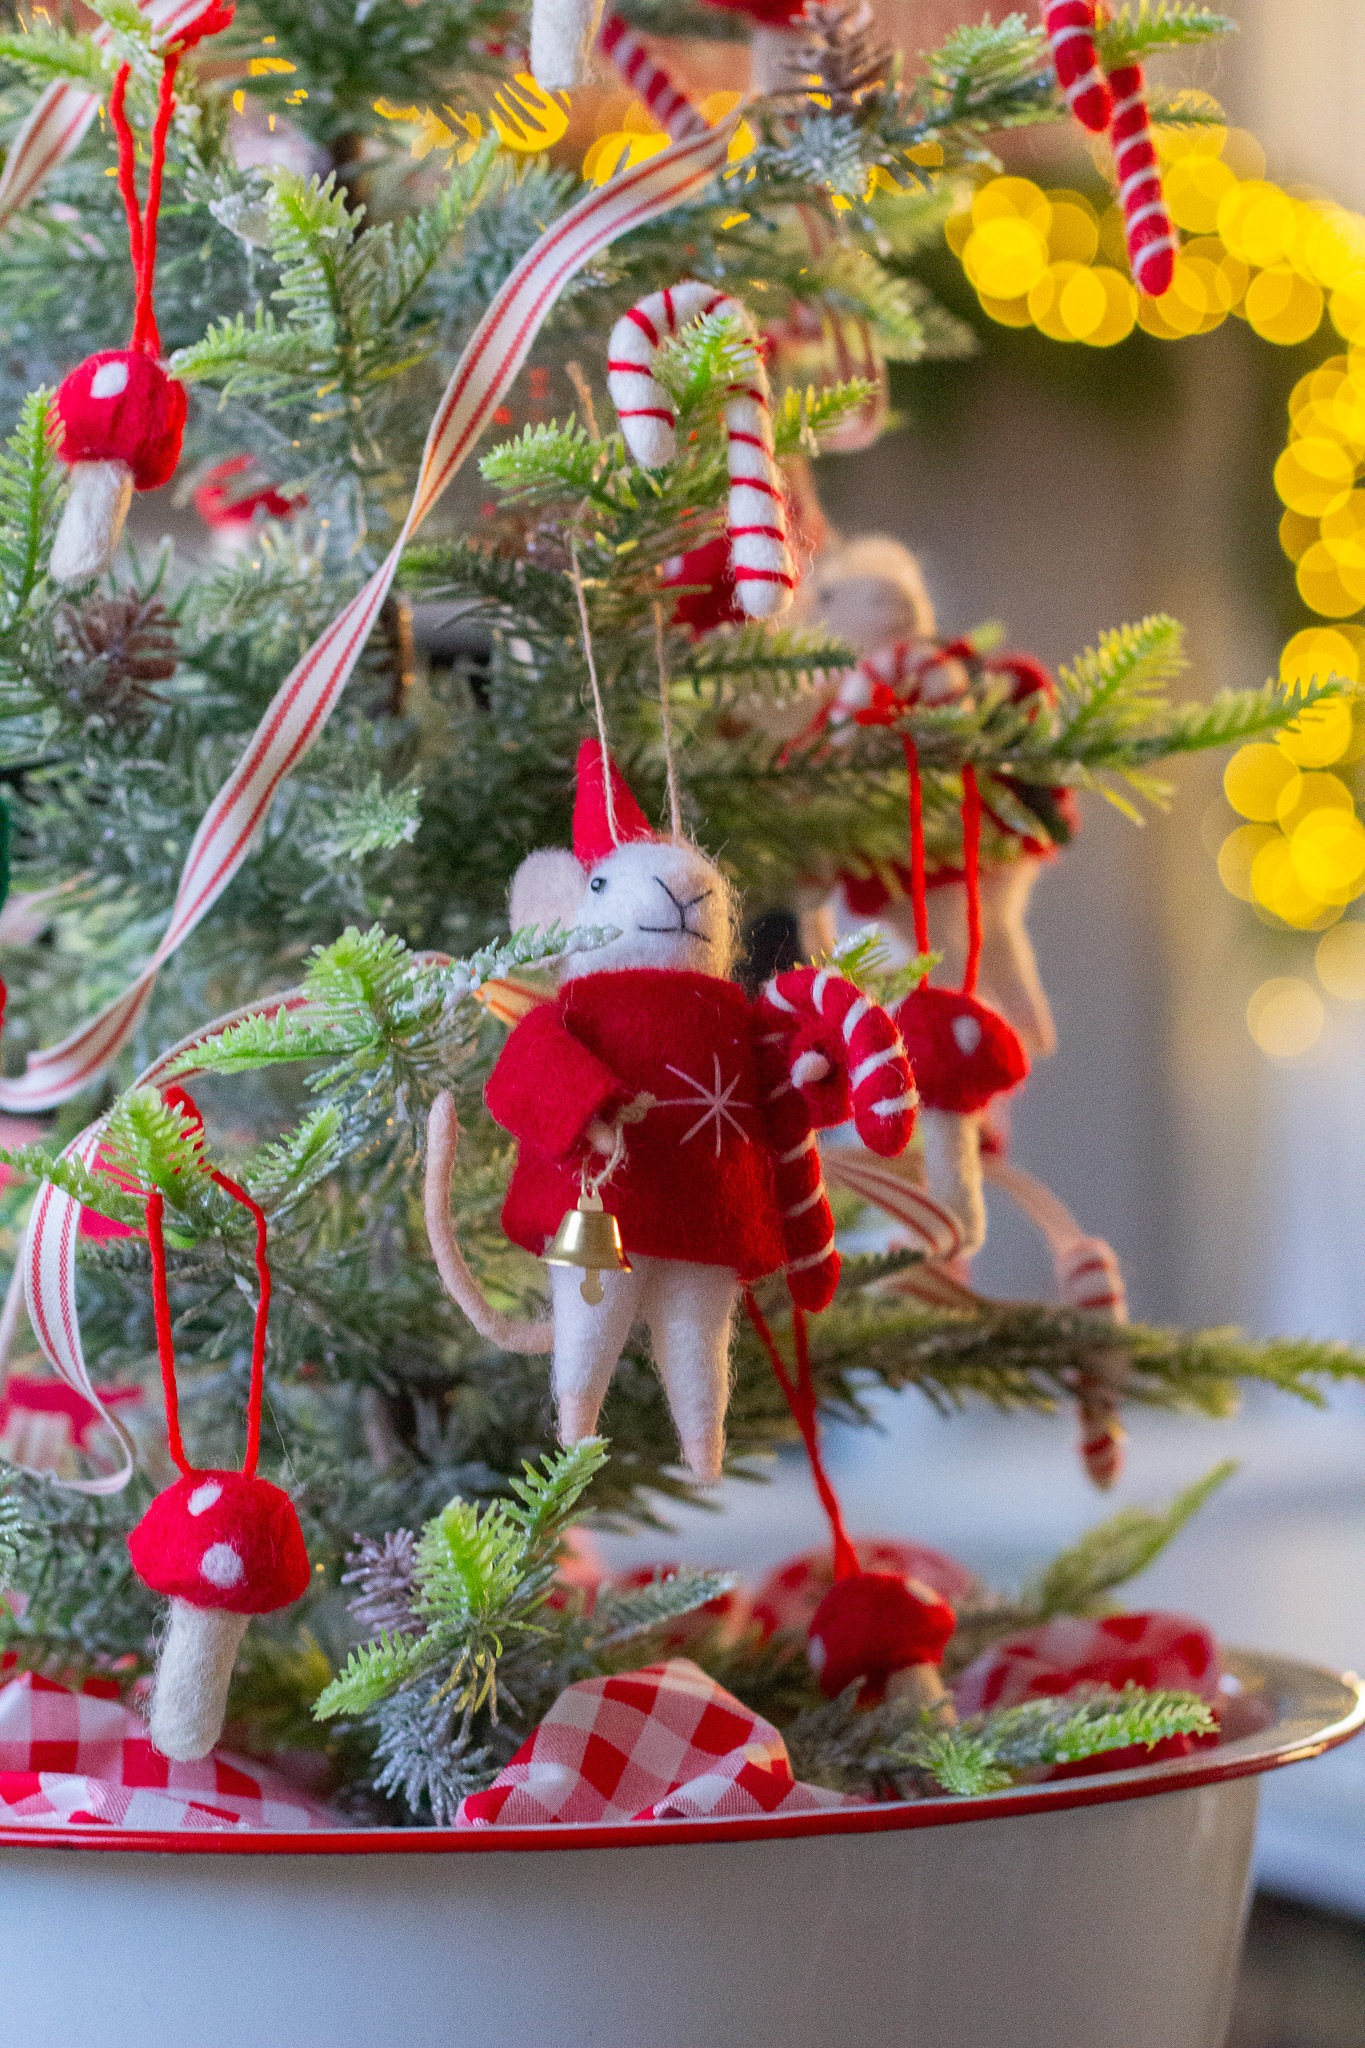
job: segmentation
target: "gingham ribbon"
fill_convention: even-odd
[[[25,205],[46,176],[78,147],[98,111],[101,96],[71,82],[58,82],[46,88],[16,136],[0,176],[0,224]],[[139,0],[153,27],[165,37],[189,27],[214,6],[217,0]],[[99,47],[106,48],[111,38],[110,26],[102,23],[91,32],[91,40]]]
[[[211,1832],[324,1830],[346,1825],[270,1771],[224,1754],[189,1763],[172,1762],[155,1750],[140,1716],[107,1693],[118,1689],[97,1679],[80,1693],[30,1672],[0,1683],[0,1837],[11,1839],[17,1830],[61,1831],[70,1828]]]
[[[678,1658],[631,1673],[582,1681],[565,1689],[539,1726],[487,1791],[465,1798],[456,1825],[476,1827],[600,1822],[789,1813],[851,1803],[844,1795],[795,1780],[782,1735],[688,1659]]]
[[[498,292],[463,353],[432,423],[411,508],[388,558],[309,650],[280,688],[233,772],[200,823],[184,866],[170,923],[152,958],[126,990],[58,1045],[31,1055],[21,1078],[0,1081],[0,1110],[19,1112],[55,1106],[81,1091],[126,1044],[150,995],[160,968],[195,928],[237,872],[281,782],[316,741],[348,680],[393,581],[403,550],[459,469],[528,353],[545,318],[570,278],[615,238],[680,204],[723,167],[739,111],[717,126],[693,136],[589,192],[538,240]]]

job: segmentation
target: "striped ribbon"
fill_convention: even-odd
[[[704,119],[676,85],[668,72],[651,57],[643,44],[618,13],[605,14],[599,32],[599,45],[625,83],[637,93],[644,105],[674,141],[682,141],[706,129]]]
[[[568,281],[607,244],[693,195],[725,164],[738,110],[713,129],[706,129],[589,192],[538,240],[498,292],[464,351],[432,423],[411,508],[388,558],[309,650],[278,691],[241,758],[201,821],[184,866],[169,927],[151,958],[128,988],[58,1045],[32,1054],[22,1077],[0,1081],[0,1110],[15,1113],[56,1106],[82,1090],[127,1043],[152,992],[159,970],[201,921],[240,867],[280,784],[319,737],[364,646],[397,571],[402,552],[459,469],[528,353],[545,318]]]

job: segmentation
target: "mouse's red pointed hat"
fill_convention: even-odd
[[[611,852],[615,845],[657,837],[614,763],[596,738],[583,740],[577,758],[577,788],[573,822],[573,851],[581,865],[588,869]],[[608,813],[607,784],[604,778],[604,758],[610,773],[611,817]]]

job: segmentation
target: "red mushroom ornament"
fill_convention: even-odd
[[[905,1700],[924,1708],[938,1708],[946,1719],[953,1713],[941,1680],[942,1657],[957,1621],[950,1603],[931,1587],[894,1573],[860,1572],[837,1579],[816,1610],[808,1633],[808,1657],[823,1692],[832,1699],[860,1680],[859,1706],[869,1706],[885,1698]]]
[[[1019,1037],[998,1013],[966,991],[924,986],[912,991],[893,1011],[919,1091],[929,1193],[949,1209],[962,1227],[962,1254],[970,1258],[984,1243],[986,1224],[980,1157],[980,1134],[982,1115],[994,1098],[1018,1085],[1029,1073],[1029,1061]]]
[[[81,583],[107,570],[117,547],[133,492],[157,489],[173,476],[179,459],[187,408],[186,390],[149,353],[128,349],[101,351],[82,362],[59,386],[56,404],[63,427],[62,456],[71,469],[71,487],[50,558],[50,573],[57,582]]]
[[[221,1734],[233,1667],[250,1615],[274,1611],[299,1599],[309,1585],[310,1567],[297,1513],[284,1491],[259,1477],[227,1470],[191,1471],[156,1498],[127,1540],[134,1568],[146,1585],[170,1598],[170,1619],[157,1668],[150,1718],[151,1740],[162,1753],[179,1762],[206,1757]]]

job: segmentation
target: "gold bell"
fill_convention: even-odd
[[[576,1207],[565,1214],[553,1240],[543,1256],[548,1265],[586,1269],[579,1291],[589,1305],[598,1305],[605,1297],[600,1275],[603,1270],[630,1271],[630,1264],[625,1255],[616,1218],[605,1211],[600,1194],[583,1192]]]

